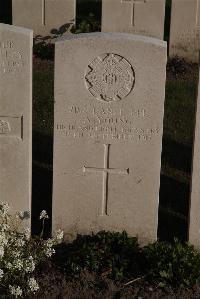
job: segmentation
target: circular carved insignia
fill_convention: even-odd
[[[85,77],[86,86],[89,91],[96,99],[105,101],[106,102],[110,102],[122,100],[124,98],[130,93],[134,86],[135,80],[135,74],[133,69],[130,63],[123,57],[119,55],[111,53],[106,53],[108,54],[103,54],[95,58],[88,66]]]

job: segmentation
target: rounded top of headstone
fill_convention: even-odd
[[[134,42],[140,42],[145,43],[152,44],[159,47],[167,48],[167,42],[156,38],[145,36],[132,34],[126,33],[116,33],[110,32],[106,33],[102,32],[92,32],[94,33],[89,33],[73,34],[67,35],[59,39],[57,39],[56,43],[64,42],[81,39],[87,39],[92,38],[90,39],[100,38],[107,39],[105,38],[117,40],[128,40]]]
[[[7,31],[19,33],[27,35],[33,37],[33,30],[32,30],[22,27],[15,26],[7,24],[1,23],[0,24],[0,31]]]

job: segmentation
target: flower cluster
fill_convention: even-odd
[[[6,203],[1,203],[0,206],[0,294],[4,294],[8,296],[12,296],[16,298],[21,297],[30,296],[39,290],[39,286],[37,281],[34,276],[34,272],[36,268],[41,262],[45,261],[55,253],[54,247],[63,237],[63,232],[59,229],[53,238],[44,241],[43,235],[35,239],[31,237],[30,229],[23,225],[23,221],[29,218],[30,214],[27,212],[19,212],[12,216],[9,213],[9,205]],[[44,220],[49,218],[46,211],[42,211],[39,218],[43,221],[43,228],[44,226]],[[18,220],[18,226],[14,225],[13,219]]]

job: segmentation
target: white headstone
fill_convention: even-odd
[[[190,210],[189,232],[189,242],[195,246],[196,247],[200,248],[200,158],[199,160],[200,152],[200,99],[200,80],[199,82],[199,87],[197,101],[196,117],[195,136],[194,142],[193,157],[192,181],[191,188]]]
[[[102,32],[120,32],[131,33],[154,37],[161,39],[163,39],[164,31],[165,5],[165,0],[102,0]]]
[[[8,202],[13,210],[31,211],[31,187],[32,165],[32,54],[33,34],[31,30],[3,24],[0,24],[0,201]]]
[[[200,40],[200,0],[172,0],[171,22],[170,31],[170,38],[169,53],[170,57],[178,56],[192,62],[198,62],[199,58]]]
[[[52,35],[52,30],[55,29],[60,33],[67,32],[71,26],[76,23],[75,22],[76,0],[12,0],[13,22],[14,25],[21,26],[32,29],[34,31],[34,35],[38,35],[47,36]],[[62,29],[59,28],[62,26]]]
[[[125,230],[132,235],[138,235],[141,242],[147,242],[156,239],[157,227],[159,187],[165,87],[166,49],[166,43],[160,40],[127,34],[107,33],[97,33],[93,34],[80,34],[56,43],[55,88],[54,160],[53,207],[53,229],[63,228],[65,232],[71,234],[96,232],[103,229],[113,231],[120,231]]]

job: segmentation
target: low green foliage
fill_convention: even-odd
[[[137,238],[127,236],[126,232],[118,233],[114,233],[102,231],[95,235],[89,236],[79,236],[70,246],[65,248],[66,255],[60,256],[61,250],[57,249],[57,257],[60,261],[60,264],[64,264],[65,269],[68,274],[75,274],[79,273],[83,268],[89,271],[93,271],[103,276],[107,276],[114,279],[119,279],[130,275],[135,276],[139,275],[140,267],[140,250],[138,245]]]
[[[96,32],[101,31],[101,25],[99,21],[97,20],[96,19],[94,14],[92,13],[90,13],[88,17],[85,18],[85,19],[78,23],[79,24],[75,27],[71,29],[72,33],[77,33],[75,34],[83,33]]]
[[[126,232],[116,233],[101,231],[95,235],[89,236],[80,236],[72,243],[59,245],[56,249],[56,255],[54,258],[54,262],[64,268],[66,275],[71,277],[76,276],[83,270],[94,272],[99,275],[117,280],[133,280],[136,278],[142,278],[159,287],[171,287],[175,288],[182,287],[191,287],[200,283],[200,253],[191,246],[187,244],[183,244],[176,240],[172,243],[162,242],[157,241],[144,247],[138,247],[137,238],[132,237],[128,237]]]
[[[200,283],[200,252],[196,251],[194,247],[186,244],[182,244],[177,240],[172,244],[165,242],[156,242],[147,246],[143,249],[143,253],[145,258],[149,273],[149,278],[161,287],[168,286],[178,287],[185,286],[193,286],[196,284]]]

